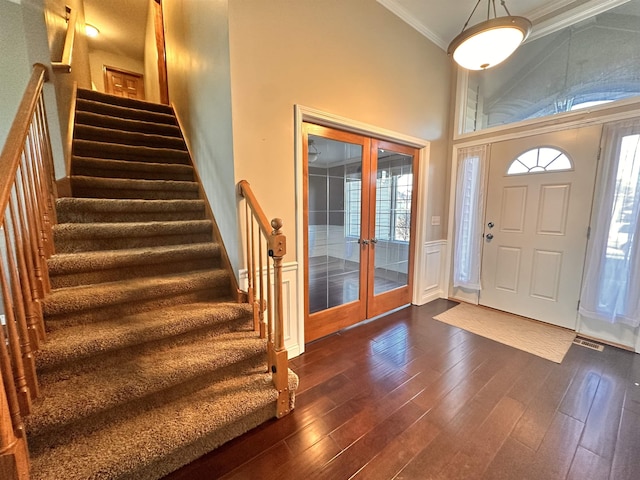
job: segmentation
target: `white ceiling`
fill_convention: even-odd
[[[144,53],[144,39],[147,15],[148,0],[84,0],[86,22],[95,26],[101,31],[98,38],[90,40],[90,48],[104,50],[142,60]],[[477,0],[375,0],[445,50],[455,36],[460,33],[465,22],[476,4]],[[610,8],[623,4],[640,5],[640,0],[548,0],[507,0],[506,5],[512,15],[524,16],[530,19],[534,26],[529,39],[533,39],[599,13]],[[487,11],[487,0],[482,0],[469,25],[473,25],[486,19]],[[504,8],[500,5],[500,0],[495,0],[498,17],[505,14]]]
[[[376,0],[425,36],[445,50],[450,42],[459,34],[478,0]],[[538,37],[621,4],[626,3],[630,0],[507,0],[506,5],[511,15],[527,17],[533,24],[533,30],[530,39]],[[487,18],[487,0],[482,0],[468,26],[474,25]],[[499,0],[494,0],[498,16],[507,15]]]
[[[102,50],[136,59],[142,59],[144,55],[144,49],[145,31],[147,18],[148,0],[84,0],[85,22],[98,28],[101,34],[96,38],[89,38],[90,49]]]

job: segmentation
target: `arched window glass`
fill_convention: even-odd
[[[508,168],[507,175],[513,175],[544,172],[572,170],[572,165],[571,161],[566,154],[554,148],[546,147],[539,147],[525,152],[516,158]]]

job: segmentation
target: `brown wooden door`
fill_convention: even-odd
[[[330,128],[311,124],[304,124],[304,225],[307,260],[305,264],[305,341],[311,341],[410,302],[413,267],[414,221],[416,199],[413,193],[413,179],[417,162],[417,150],[408,147]]]
[[[367,238],[369,242],[367,246],[368,259],[367,318],[371,318],[411,302],[414,261],[415,230],[414,226],[417,200],[413,179],[417,179],[418,149],[386,141],[372,140],[369,194],[370,198],[370,207]]]
[[[105,92],[111,94],[123,97],[145,100],[143,75],[131,72],[128,72],[111,67],[105,67],[104,69],[105,85]]]

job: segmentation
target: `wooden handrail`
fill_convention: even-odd
[[[284,344],[284,322],[282,264],[283,258],[286,253],[286,237],[282,232],[283,221],[276,217],[269,223],[247,180],[241,180],[238,185],[239,194],[245,199],[245,223],[247,286],[247,297],[253,308],[255,328],[260,331],[261,336],[267,338],[268,371],[272,372],[272,380],[278,393],[276,417],[280,418],[290,412],[288,378],[288,354]],[[256,246],[256,231],[254,224],[258,227],[258,241]],[[267,314],[267,322],[264,317],[265,310]],[[256,262],[256,247],[258,252]]]
[[[254,214],[257,223],[264,236],[270,235],[272,229],[268,220],[263,210],[259,204],[255,196],[250,187],[250,184],[245,180],[241,180],[238,184],[239,193],[244,198]]]
[[[48,72],[44,65],[36,64],[0,155],[0,295],[4,308],[4,324],[0,326],[0,478],[10,480],[29,479],[29,464],[23,418],[30,413],[32,400],[40,393],[36,374],[34,352],[45,338],[45,331],[40,300],[50,290],[47,259],[53,252],[52,225],[57,220],[54,209],[55,195],[53,161],[42,89]]]
[[[74,42],[77,22],[77,9],[69,9],[69,16],[67,24],[67,28],[61,61],[57,62],[51,62],[52,68],[56,71],[60,71],[64,73],[69,73],[71,70]]]
[[[39,99],[38,94],[42,87],[45,81],[46,67],[41,64],[34,65],[32,74],[18,109],[18,115],[15,119],[8,134],[6,142],[0,155],[0,195],[0,213],[6,207],[12,186],[11,182],[5,180],[11,180],[14,178],[29,130],[30,124]]]

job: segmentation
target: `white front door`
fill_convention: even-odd
[[[482,264],[480,304],[571,329],[576,329],[577,309],[582,277],[601,132],[601,126],[591,126],[496,143],[491,146],[491,153],[487,193]],[[550,149],[566,154],[570,162],[555,156]]]

